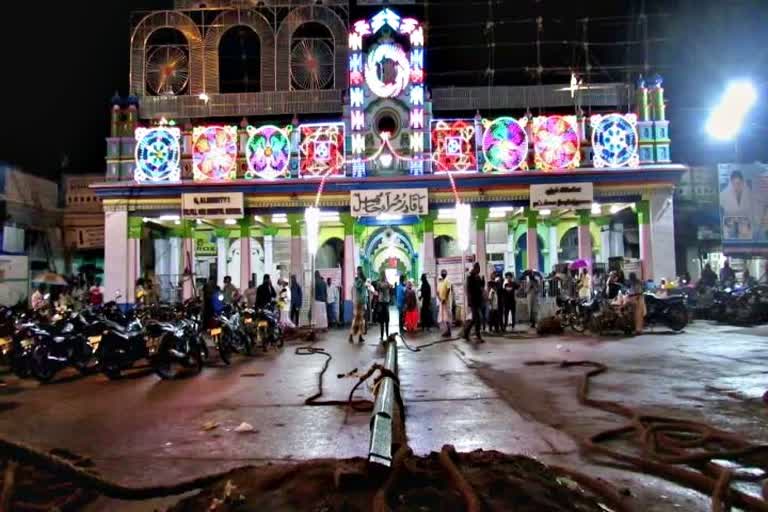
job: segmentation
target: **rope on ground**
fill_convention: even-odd
[[[457,341],[462,338],[456,337],[448,337],[440,339],[439,340],[423,344],[413,347],[408,343],[406,337],[402,334],[397,335],[391,335],[391,337],[399,336],[407,350],[411,352],[419,352],[426,348],[440,344]]]
[[[202,488],[228,477],[237,470],[229,470],[174,484],[144,487],[130,487],[107,480],[89,471],[76,466],[69,461],[59,456],[42,452],[24,444],[0,438],[0,455],[6,458],[47,471],[84,488],[91,489],[111,498],[126,500],[142,500],[177,495]]]
[[[466,505],[466,512],[481,512],[481,504],[476,492],[466,479],[453,461],[456,452],[454,447],[450,445],[444,445],[439,455],[439,462],[448,474],[450,480],[453,486],[461,493]]]
[[[751,512],[768,512],[768,502],[732,488],[729,483],[736,481],[756,481],[768,478],[768,459],[762,454],[768,451],[768,445],[755,445],[744,440],[738,435],[698,422],[658,416],[643,415],[629,407],[617,402],[589,398],[590,379],[607,371],[607,366],[593,361],[530,361],[527,366],[558,365],[562,368],[581,367],[592,368],[580,377],[577,396],[580,404],[628,418],[629,422],[623,426],[600,432],[583,441],[582,446],[587,454],[597,454],[628,465],[642,472],[669,480],[712,496],[712,511],[719,511],[732,505]],[[622,438],[634,439],[641,444],[642,456],[629,455],[606,447],[603,443]],[[724,460],[744,466],[762,469],[761,474],[738,472],[715,463],[714,460]]]
[[[359,376],[358,380],[350,391],[347,400],[325,400],[323,401],[317,400],[324,395],[324,376],[327,371],[333,356],[323,348],[310,345],[296,347],[295,354],[300,356],[323,355],[326,359],[318,375],[318,383],[317,392],[305,400],[305,405],[312,406],[347,406],[358,412],[369,412],[373,410],[374,405],[373,401],[366,399],[354,399],[353,396],[358,387],[370,378],[378,371],[378,375],[374,380],[374,397],[378,389],[379,384],[384,377],[391,377],[397,386],[399,382],[397,376],[379,364],[373,364],[366,372]],[[348,375],[354,375],[357,371],[352,371]]]

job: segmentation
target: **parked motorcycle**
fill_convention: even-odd
[[[270,347],[282,348],[284,344],[283,333],[279,320],[279,316],[274,310],[274,300],[272,304],[272,309],[267,308],[263,308],[256,310],[255,318],[256,324],[256,331],[257,335],[256,340],[264,352],[268,351]]]
[[[190,371],[197,374],[202,370],[204,344],[198,332],[192,323],[181,322],[177,325],[152,320],[148,322],[145,328],[145,335],[147,355],[151,365],[156,374],[165,380],[176,378],[185,372]]]
[[[579,299],[571,298],[565,298],[557,297],[557,304],[559,308],[557,312],[558,317],[563,328],[569,328],[578,333],[583,333],[589,322],[588,313],[589,315],[589,309],[583,306]]]
[[[635,331],[634,319],[632,305],[615,305],[604,299],[595,299],[592,304],[585,304],[585,309],[589,310],[589,328],[592,333],[600,335],[613,331],[620,331],[627,335],[632,335]]]
[[[101,371],[110,379],[115,380],[121,377],[123,371],[132,368],[138,360],[149,358],[145,339],[143,326],[140,319],[136,318],[124,326],[116,322],[105,321],[106,328],[101,341],[99,359]]]
[[[81,314],[73,313],[66,313],[60,318],[54,317],[53,323],[31,327],[31,332],[34,337],[34,344],[31,355],[31,374],[41,382],[49,382],[59,371],[68,366],[72,366],[84,375],[91,373],[99,366],[95,355],[101,338],[100,334],[94,335],[90,325]]]
[[[645,322],[646,325],[663,325],[675,331],[680,331],[685,328],[688,322],[688,312],[685,303],[687,298],[683,295],[679,295],[666,297],[658,297],[652,294],[646,293],[644,297],[646,309]]]

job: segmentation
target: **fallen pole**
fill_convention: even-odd
[[[388,372],[382,377],[378,384],[378,388],[370,423],[371,433],[368,458],[370,463],[388,467],[392,466],[393,424],[393,415],[396,399],[397,355],[397,344],[396,339],[393,335],[385,342],[386,354],[384,366]]]

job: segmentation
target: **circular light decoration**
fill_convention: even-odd
[[[410,63],[408,57],[400,46],[392,43],[385,43],[376,47],[368,56],[365,68],[365,80],[372,92],[381,98],[391,98],[399,96],[409,84],[410,78]]]
[[[527,122],[526,117],[519,120],[509,117],[501,117],[492,121],[484,120],[485,130],[482,141],[482,148],[485,159],[484,171],[488,172],[493,171],[503,172],[514,171],[520,168],[527,168],[528,138],[525,129]]]
[[[207,127],[196,127],[193,131],[193,171],[194,179],[198,181],[217,181],[235,179],[237,171],[238,140],[237,128],[233,126],[209,126]]]
[[[179,142],[181,133],[179,128],[162,126],[150,128],[136,128],[135,137],[137,142],[135,150],[135,159],[136,167],[134,173],[134,179],[138,182],[151,182],[178,181],[180,177],[180,157],[181,151]]]
[[[638,144],[638,136],[636,128],[636,116],[632,114],[623,115],[619,114],[611,114],[606,116],[596,115],[591,117],[591,125],[593,129],[592,140],[594,155],[594,166],[599,168],[606,167],[617,167],[628,166],[635,167],[639,165]]]
[[[271,180],[289,175],[290,151],[290,142],[289,133],[293,127],[289,126],[284,130],[272,125],[267,125],[257,128],[248,125],[247,130],[249,137],[246,146],[246,156],[248,167],[245,177],[251,179],[258,177]]]
[[[577,167],[580,161],[580,139],[575,116],[544,116],[534,118],[532,125],[532,142],[534,147],[536,168],[547,171],[558,169],[567,169]]]

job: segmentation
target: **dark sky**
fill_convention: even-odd
[[[536,84],[537,77],[518,68],[536,65],[535,48],[527,44],[536,38],[535,17],[544,18],[542,40],[570,41],[581,38],[581,24],[574,20],[586,16],[598,21],[590,22],[590,40],[604,44],[591,51],[593,67],[642,64],[641,47],[610,44],[641,38],[638,24],[612,17],[637,15],[643,3],[649,18],[649,36],[664,40],[650,46],[650,61],[666,78],[675,161],[698,163],[729,157],[730,147],[709,144],[701,127],[707,111],[730,76],[751,76],[761,89],[761,98],[742,147],[746,158],[768,160],[768,108],[768,0],[619,0],[609,1],[499,0],[491,4],[497,25],[493,38],[496,42],[494,83],[501,85]],[[67,155],[71,172],[104,172],[104,138],[107,134],[109,99],[115,91],[127,94],[130,11],[169,8],[171,0],[131,0],[44,2],[29,0],[4,7],[4,26],[0,33],[3,71],[0,84],[3,99],[0,144],[0,159],[42,175],[58,176],[63,156]],[[440,0],[431,2],[429,17],[432,29],[428,37],[431,85],[484,85],[489,81],[483,72],[489,65],[488,34],[483,27],[490,14],[487,0]],[[543,46],[542,59],[543,66],[584,66],[582,49],[565,43]],[[596,71],[594,81],[625,78],[622,70]],[[567,82],[567,72],[545,74],[543,82]]]

